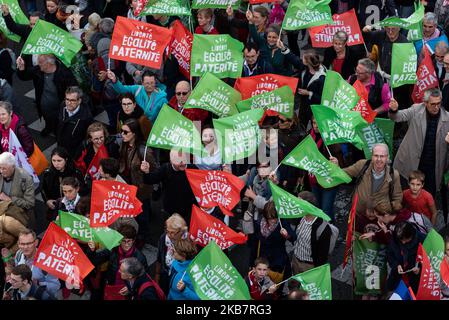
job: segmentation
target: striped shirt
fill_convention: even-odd
[[[298,226],[296,231],[297,235],[297,239],[295,243],[294,252],[295,255],[298,260],[304,262],[308,262],[313,263],[311,244],[311,240],[312,226],[316,219],[316,217],[311,221],[307,221],[305,218],[301,219],[300,223]]]

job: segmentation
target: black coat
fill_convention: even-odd
[[[342,74],[343,79],[347,80],[351,75],[355,73],[355,70],[359,60],[365,57],[364,53],[365,53],[364,49],[360,49],[360,46],[346,46],[346,52],[342,67],[341,76]],[[336,52],[332,46],[325,49],[324,56],[323,64],[328,70],[336,58]]]
[[[60,188],[60,180],[66,177],[76,177],[82,186],[84,179],[82,173],[78,169],[72,168],[67,168],[62,172],[58,171],[53,167],[51,166],[45,170],[42,175],[40,187],[41,187],[42,195],[45,202],[51,199],[55,200],[64,196]]]

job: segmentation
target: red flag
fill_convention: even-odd
[[[134,15],[138,17],[141,12],[145,7],[148,1],[149,0],[136,0],[137,4],[135,9],[134,10]]]
[[[348,11],[341,14],[334,14],[332,18],[334,22],[333,24],[328,24],[323,29],[323,26],[313,27],[309,28],[309,31],[313,47],[323,48],[326,47],[331,47],[334,34],[341,30],[347,32],[348,38],[347,45],[350,46],[362,44],[364,43],[364,41],[356,15],[355,11],[356,10],[352,9]]]
[[[90,227],[106,227],[108,226],[120,217],[134,217],[142,212],[142,203],[136,198],[137,187],[116,181],[102,180],[95,180],[92,184],[92,191],[90,217]]]
[[[134,63],[150,67],[156,69],[160,69],[163,59],[163,54],[165,49],[171,40],[172,36],[172,30],[154,25],[118,16],[116,20],[111,42],[109,53],[110,58]]]
[[[447,257],[444,257],[440,265],[440,272],[441,278],[446,285],[447,286],[449,287],[449,265]]]
[[[427,47],[428,46],[424,46],[424,57],[421,62],[416,73],[417,75],[417,81],[415,84],[412,95],[412,99],[414,103],[421,103],[423,100],[424,92],[431,88],[437,88],[439,85],[439,83],[432,60],[431,56]]]
[[[244,186],[244,182],[240,179],[230,173],[221,171],[214,171],[191,169],[186,169],[186,174],[193,192],[200,207],[211,208],[218,206],[222,209],[223,213],[227,215],[233,215],[231,211],[240,200],[240,192]]]
[[[291,89],[294,95],[295,94],[299,79],[292,77],[288,77],[275,74],[264,74],[260,75],[252,76],[250,77],[238,78],[235,83],[234,88],[242,94],[242,100],[250,99],[253,96],[272,91],[286,85],[288,85]]]
[[[361,113],[362,117],[369,123],[372,123],[377,115],[377,112],[373,111],[371,107],[368,102],[368,93],[364,85],[358,80],[357,79],[353,85],[353,86],[356,90],[357,94],[360,96],[360,99],[356,106],[354,107],[353,111],[357,111]]]
[[[253,4],[252,5],[254,4],[269,3],[275,2],[275,0],[249,0],[249,4]]]
[[[93,180],[98,180],[100,177],[99,172],[100,160],[109,157],[107,150],[104,144],[103,143],[97,151],[94,157],[89,165],[89,167],[87,171],[89,173]]]
[[[419,244],[417,255],[417,262],[421,262],[421,274],[419,286],[418,291],[416,295],[416,300],[440,300],[440,287],[435,272],[432,267],[429,259],[425,250],[421,244]]]
[[[238,233],[231,229],[222,221],[208,214],[193,204],[190,225],[190,230],[191,238],[198,244],[204,247],[213,239],[222,250],[226,249],[235,244],[244,244],[247,240],[247,236],[242,233]]]
[[[175,21],[170,29],[172,30],[173,34],[173,38],[169,47],[171,50],[171,54],[177,59],[179,66],[180,71],[186,78],[190,78],[190,62],[193,36],[190,32],[179,20],[175,20]]]
[[[64,230],[52,222],[46,231],[37,251],[33,264],[34,265],[64,281],[72,281],[79,283],[95,268],[86,256],[76,241],[71,238]]]
[[[356,208],[358,201],[358,193],[355,193],[352,206],[349,214],[348,221],[348,228],[346,236],[346,244],[344,254],[343,265],[343,269],[345,268],[348,262],[350,252],[352,251],[352,240],[355,222],[356,212]]]

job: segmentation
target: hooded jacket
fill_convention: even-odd
[[[200,300],[200,299],[194,290],[192,282],[188,273],[185,272],[191,261],[192,260],[188,260],[182,261],[174,260],[170,271],[170,275],[171,275],[170,279],[168,300]],[[185,289],[182,291],[177,290],[177,284],[182,279],[185,285]]]

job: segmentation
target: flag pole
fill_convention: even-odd
[[[274,173],[276,173],[279,168],[282,164],[282,162],[280,163],[279,164],[275,169],[273,172]]]
[[[368,51],[368,50],[365,42],[363,42],[364,46],[365,49],[367,54],[371,53]]]
[[[187,269],[186,269],[183,274],[180,280],[181,281],[183,281],[183,279],[187,271]]]
[[[283,229],[283,228],[280,217],[278,217],[279,223],[281,228]]]
[[[145,146],[143,158],[144,163],[146,160],[146,155],[148,146],[146,143]]]

